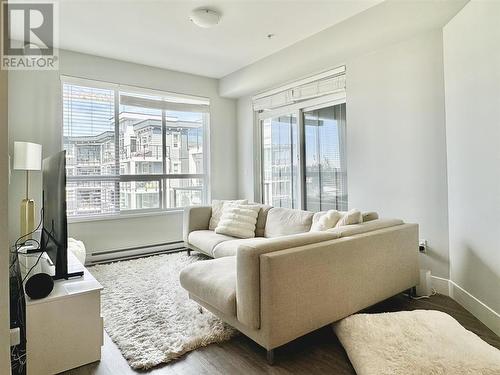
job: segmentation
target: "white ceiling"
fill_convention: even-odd
[[[382,1],[380,0],[266,0],[197,1],[102,0],[98,1],[60,0],[60,47],[65,49],[211,77],[220,78],[352,16]],[[207,6],[223,14],[221,24],[211,29],[202,29],[191,23],[188,18],[191,9]],[[271,40],[265,36],[271,33],[276,35]]]

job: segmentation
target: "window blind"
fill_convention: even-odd
[[[119,196],[116,191],[117,185],[119,181],[115,142],[114,98],[114,90],[73,85],[64,83],[62,88],[63,98],[63,141],[66,152],[67,196],[67,204],[68,216],[86,216],[96,214],[113,214],[119,212]]]
[[[278,108],[312,99],[318,98],[338,93],[345,95],[346,80],[345,75],[345,65],[338,68],[312,76],[266,92],[256,95],[253,99],[253,103],[254,111],[274,110]]]
[[[118,85],[67,77],[62,77],[63,127],[64,148],[67,152],[67,217],[84,217],[157,210],[164,210],[204,203],[207,198],[207,177],[206,171],[208,142],[205,134],[209,126],[209,99]]]

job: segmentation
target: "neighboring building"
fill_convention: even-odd
[[[115,145],[115,132],[106,131],[94,136],[65,137],[64,141],[67,152],[67,176],[117,176],[117,167],[120,175],[183,174],[203,174],[203,133],[201,121],[181,122],[172,117],[167,118],[165,140],[165,166],[163,166],[163,150],[161,118],[122,111],[120,115],[119,132],[119,163],[117,163]],[[67,211],[69,216],[76,216],[115,213],[120,210],[151,209],[161,208],[161,202],[165,200],[164,207],[170,208],[202,203],[202,180],[193,178],[173,179],[146,181],[124,181],[120,182],[119,178],[104,180],[89,177],[80,181],[70,180],[67,185]],[[165,184],[165,188],[161,189],[159,184]]]

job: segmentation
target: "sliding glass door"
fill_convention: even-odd
[[[304,111],[303,116],[305,147],[304,160],[305,166],[304,170],[305,178],[305,200],[304,209],[311,211],[321,211],[333,209],[342,210],[347,210],[347,176],[345,162],[345,103],[337,105],[318,109]]]
[[[295,108],[287,114],[260,118],[262,150],[261,154],[262,176],[262,198],[264,203],[277,207],[304,209],[311,211],[322,211],[332,209],[347,210],[347,177],[345,152],[346,134],[346,104],[338,103],[327,103],[313,107]]]
[[[294,114],[283,115],[265,119],[261,122],[262,126],[262,135],[263,199],[264,203],[277,207],[298,208],[297,201],[297,196],[298,190],[297,185],[298,181],[297,174],[298,167],[297,126],[297,116]]]

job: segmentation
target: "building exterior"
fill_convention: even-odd
[[[119,117],[118,146],[115,140],[115,131],[107,131],[91,136],[66,136],[64,142],[67,153],[67,208],[68,216],[86,216],[100,214],[111,214],[129,210],[145,210],[181,207],[188,205],[202,203],[202,179],[181,176],[187,174],[203,174],[203,121],[180,121],[175,117],[167,116],[165,131],[165,143],[163,147],[162,123],[161,116],[144,115],[130,112],[122,112]],[[158,175],[158,179],[140,179],[145,175]],[[173,178],[162,178],[168,174]]]

